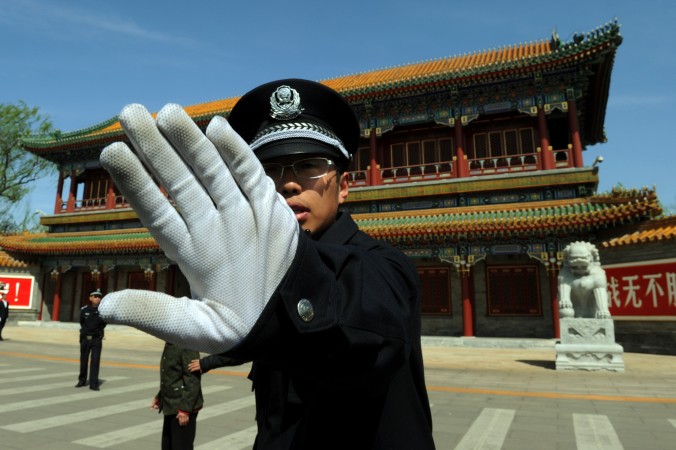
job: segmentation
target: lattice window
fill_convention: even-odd
[[[132,272],[129,272],[127,278],[127,289],[155,290],[155,284],[156,278],[154,275],[151,279],[146,278],[145,272],[140,271],[136,271]]]
[[[109,178],[106,172],[100,171],[92,171],[87,174],[87,178],[85,181],[83,196],[83,200],[97,199],[101,199],[107,196]]]
[[[414,166],[424,164],[433,164],[441,162],[448,162],[452,161],[453,151],[453,141],[450,137],[440,139],[432,139],[420,141],[410,141],[394,143],[390,147],[390,155],[391,167]]]
[[[503,149],[502,132],[490,132],[489,135],[489,147],[490,145],[489,154],[493,157],[497,157],[504,156]]]
[[[423,148],[423,163],[427,163],[426,164],[438,162],[437,150],[436,141],[432,140],[427,140],[422,142]]]
[[[517,130],[509,130],[495,131],[488,133],[477,133],[473,135],[474,149],[470,154],[471,159],[476,159],[499,158],[507,156],[516,156],[524,154],[530,154],[535,152],[534,135],[532,128],[524,128]]]
[[[542,312],[542,302],[540,292],[539,275],[537,265],[522,265],[518,266],[486,266],[488,316],[540,316]]]
[[[508,130],[504,132],[505,144],[505,154],[509,156],[517,155],[521,153],[518,139],[518,135],[516,130]]]
[[[519,130],[520,137],[521,151],[522,154],[526,154],[535,153],[534,133],[532,128],[523,128]]]
[[[406,155],[407,159],[405,165],[409,166],[421,164],[422,157],[421,156],[421,147],[420,142],[408,142],[406,146],[407,147],[407,151]]]
[[[360,147],[354,155],[352,166],[352,170],[359,171],[366,171],[370,163],[370,147]]]
[[[488,135],[485,133],[474,134],[474,152],[473,159],[481,159],[485,158],[489,156],[489,150]]]
[[[447,267],[420,267],[417,269],[421,284],[421,300],[422,298],[421,310],[422,314],[433,315],[451,315],[451,300],[450,269]]]
[[[391,146],[391,155],[392,167],[400,167],[406,165],[406,145],[403,143],[398,143]]]
[[[439,145],[439,151],[438,162],[448,162],[452,161],[453,157],[453,139],[449,138],[445,138],[443,139],[439,139],[438,143]]]

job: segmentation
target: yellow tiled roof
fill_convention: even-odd
[[[54,255],[63,254],[75,255],[94,254],[116,254],[157,253],[162,251],[145,227],[138,229],[116,230],[81,232],[53,233],[46,233],[6,236],[0,239],[0,247],[8,251],[23,254]]]
[[[664,242],[676,239],[676,216],[670,216],[670,217],[643,222],[635,231],[604,241],[601,245],[605,248],[611,248],[623,246],[643,244],[653,242]]]
[[[532,76],[536,72],[563,68],[567,69],[579,66],[584,61],[595,60],[608,49],[611,60],[615,49],[621,41],[618,23],[614,21],[569,42],[563,42],[555,35],[550,38],[528,43],[523,43],[456,56],[444,57],[432,60],[337,77],[319,81],[342,94],[349,102],[358,103],[370,98],[387,98],[396,93],[422,92],[430,88],[445,89],[453,85],[472,83],[489,83],[504,78]],[[43,149],[64,148],[74,145],[102,141],[121,134],[121,127],[116,117],[103,123],[81,130],[56,136],[31,136],[22,140],[22,145],[29,150],[39,152]],[[184,107],[195,122],[207,121],[215,115],[227,115],[239,98],[234,97]]]
[[[375,238],[396,241],[403,239],[426,241],[446,238],[463,239],[469,236],[489,240],[512,236],[532,236],[551,233],[593,232],[606,227],[632,223],[652,217],[661,211],[654,194],[640,198],[629,198],[595,197],[583,199],[560,200],[523,204],[492,205],[367,214],[352,214],[361,230]],[[129,254],[162,253],[160,248],[145,227],[138,229],[40,234],[29,234],[4,237],[0,239],[0,248],[23,255],[75,255],[108,254],[112,255]]]
[[[1,249],[0,250],[0,268],[23,268],[28,267],[28,263],[18,259],[14,258]]]
[[[488,50],[465,55],[442,58],[431,61],[421,62],[388,69],[378,70],[326,80],[322,82],[340,93],[349,93],[359,88],[393,85],[409,80],[413,80],[431,76],[467,73],[477,69],[491,67],[497,64],[538,57],[552,52],[552,42],[543,40],[537,42],[515,45],[493,50]]]
[[[421,211],[404,211],[391,213],[359,214],[352,215],[362,231],[374,237],[388,239],[412,238],[421,239],[437,239],[443,236],[455,236],[459,238],[472,236],[490,239],[512,236],[525,235],[530,236],[551,233],[565,233],[597,230],[607,225],[615,226],[645,219],[661,212],[656,197],[652,196],[635,201],[631,199],[613,199],[601,197],[588,199],[556,200],[534,204],[509,204],[488,206],[449,208]]]

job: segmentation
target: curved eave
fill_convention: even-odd
[[[610,88],[611,77],[614,61],[615,52],[614,51],[597,64],[596,74],[589,88],[587,99],[586,113],[584,114],[585,128],[584,145],[591,145],[597,143],[606,141],[605,131],[604,127]],[[622,41],[619,37],[617,41]]]
[[[18,259],[10,255],[6,252],[0,249],[0,268],[11,269],[21,269],[26,268],[30,265],[26,260]]]
[[[497,49],[450,57],[323,80],[321,82],[339,92],[353,104],[375,99],[381,99],[442,89],[454,85],[475,85],[502,80],[530,76],[537,72],[545,73],[580,66],[589,61],[609,61],[601,75],[604,79],[597,80],[599,105],[605,105],[612,62],[616,48],[621,42],[618,23],[614,21],[596,29],[577,42],[561,43],[556,39],[513,45]],[[125,137],[117,118],[113,118],[103,124],[86,129],[58,136],[32,136],[22,140],[22,146],[29,151],[47,158],[50,151],[64,151],[96,145],[102,146]],[[227,115],[239,97],[234,97],[185,107],[186,111],[199,125],[204,126],[215,115]],[[601,126],[597,127],[602,134],[602,116]]]
[[[99,255],[143,254],[148,253],[162,253],[159,246],[146,229],[138,229],[107,231],[78,232],[51,234],[42,233],[7,236],[0,239],[0,247],[8,252],[23,255],[56,256]]]
[[[115,117],[103,123],[86,129],[64,134],[55,134],[40,136],[30,136],[22,139],[21,144],[24,149],[49,159],[49,154],[56,151],[60,152],[95,147],[100,148],[117,141],[126,140],[126,136],[116,115]],[[239,97],[183,107],[192,119],[200,126],[204,128],[215,115],[227,115],[239,98]],[[154,118],[156,113],[151,113]]]
[[[470,237],[487,240],[521,236],[525,238],[555,234],[567,234],[577,232],[594,232],[600,229],[629,223],[650,218],[662,212],[655,198],[646,198],[641,200],[627,199],[620,201],[604,202],[599,199],[587,199],[571,201],[557,201],[535,207],[525,207],[521,204],[504,205],[498,210],[493,207],[476,207],[444,209],[421,211],[409,214],[396,213],[362,214],[353,216],[361,230],[375,238],[389,240],[411,239],[436,240],[450,238],[454,240],[461,240]]]
[[[608,249],[647,244],[652,243],[676,243],[676,216],[671,216],[666,218],[658,219],[645,222],[636,230],[602,242],[601,247]]]
[[[614,54],[621,41],[618,22],[613,21],[590,32],[581,40],[561,44],[558,40],[552,40],[509,46],[494,50],[488,50],[468,55],[441,58],[436,60],[324,80],[323,83],[333,88],[354,102],[376,97],[385,97],[398,95],[404,92],[423,92],[432,88],[437,89],[442,86],[476,84],[498,81],[502,79],[529,76],[537,72],[544,73],[581,65],[589,61],[601,61],[614,58]]]
[[[511,237],[527,238],[555,234],[585,233],[645,220],[661,212],[656,198],[648,197],[641,199],[616,199],[607,202],[600,198],[552,201],[528,207],[521,204],[501,205],[499,209],[494,206],[474,207],[373,214],[354,214],[353,218],[364,232],[375,238],[394,241],[413,240],[423,243],[450,239],[459,241],[468,238],[490,240]],[[53,234],[27,234],[0,238],[0,248],[19,255],[46,256],[110,255],[160,253],[161,249],[145,228],[139,228],[134,230],[65,233]]]
[[[56,147],[66,149],[70,146],[82,142],[90,142],[99,139],[103,140],[111,133],[116,134],[121,130],[118,117],[116,116],[99,124],[80,130],[64,133],[58,131],[47,135],[32,135],[21,139],[22,147],[30,150],[35,153],[39,153],[43,150],[50,149]]]

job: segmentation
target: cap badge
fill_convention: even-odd
[[[300,106],[300,96],[296,90],[286,85],[282,85],[277,88],[270,98],[270,103],[271,107],[270,116],[275,119],[282,120],[288,120],[296,118],[301,114],[303,110]]]

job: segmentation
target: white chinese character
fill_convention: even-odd
[[[627,285],[622,288],[625,291],[627,291],[627,295],[626,300],[624,305],[625,307],[630,304],[635,308],[641,308],[642,304],[642,300],[636,297],[636,291],[640,289],[640,286],[636,285],[636,286],[632,283],[638,279],[638,274],[633,276],[622,277],[623,280],[627,282]]]
[[[611,277],[608,285],[610,302],[612,306],[616,307],[620,307],[621,305],[619,286],[617,279],[615,277]]]
[[[652,295],[653,305],[654,309],[658,307],[658,296],[660,297],[664,295],[664,290],[656,280],[661,278],[663,274],[658,274],[643,275],[643,279],[649,279],[648,285],[646,289],[646,295]]]
[[[668,300],[668,306],[676,306],[676,273],[667,272],[666,275],[667,282]]]

